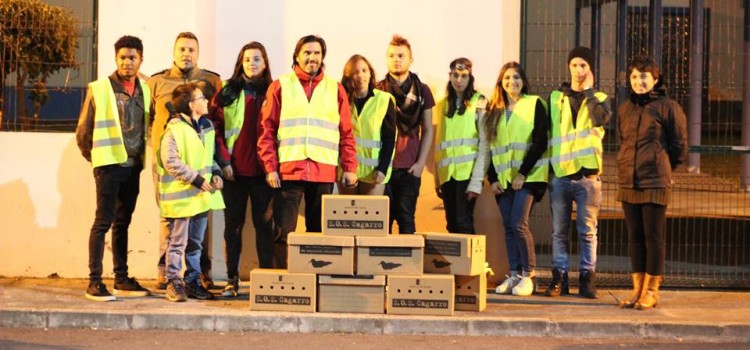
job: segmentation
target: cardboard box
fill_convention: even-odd
[[[336,236],[325,236],[320,233],[290,233],[287,238],[288,250],[288,270],[292,273],[340,274],[347,275],[354,275],[354,237]]]
[[[316,275],[312,274],[290,273],[285,270],[271,269],[252,269],[250,276],[250,286],[251,290],[250,299],[250,309],[256,311],[282,311],[315,312],[316,306]]]
[[[353,195],[322,195],[322,230],[325,235],[362,236],[387,236],[389,230],[388,226],[389,220],[389,198],[385,196]]]
[[[465,276],[455,275],[455,310],[482,312],[486,308],[487,288],[487,277],[485,272],[476,276]]]
[[[424,275],[420,276],[388,276],[387,298],[386,309],[387,314],[432,315],[453,315],[454,309],[455,288],[453,275]]]
[[[422,236],[418,235],[391,235],[384,237],[356,237],[357,255],[356,270],[358,275],[421,275],[423,270],[423,254],[424,240]]]
[[[383,314],[385,311],[385,285],[386,281],[385,276],[364,276],[318,275],[319,288],[318,295],[318,312],[368,313]]]
[[[485,273],[486,249],[486,237],[483,235],[461,234],[431,233],[419,233],[425,238],[424,261],[424,272],[473,276]]]

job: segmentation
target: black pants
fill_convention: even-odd
[[[385,189],[385,193],[390,199],[390,205],[389,232],[392,232],[392,226],[394,221],[398,222],[399,233],[413,233],[416,231],[415,224],[415,216],[416,206],[421,184],[421,178],[410,174],[407,169],[393,169],[391,177]]]
[[[267,184],[264,177],[256,177],[236,176],[234,181],[225,181],[222,192],[226,207],[224,211],[225,223],[225,229],[224,233],[227,271],[229,279],[237,278],[242,245],[242,233],[246,218],[247,202],[250,197],[252,218],[255,231],[256,249],[260,268],[273,268],[274,245],[272,221],[272,190]]]
[[[622,205],[625,216],[625,221],[628,231],[629,254],[631,259],[632,272],[645,272],[651,275],[660,276],[664,274],[665,268],[665,253],[666,249],[665,244],[666,206],[651,203],[639,204],[635,204],[623,202]]]
[[[96,197],[97,205],[94,222],[91,229],[89,239],[89,265],[91,282],[99,282],[102,278],[102,263],[105,246],[105,235],[112,228],[112,250],[114,271],[116,280],[125,280],[128,276],[127,256],[128,246],[128,230],[139,192],[140,173],[143,165],[137,165],[133,167],[121,167],[116,164],[94,168],[93,172],[96,186]]]
[[[473,216],[475,200],[468,200],[466,191],[470,180],[458,181],[451,179],[440,186],[444,205],[447,224],[446,228],[448,233],[455,233],[474,234]]]
[[[274,231],[274,240],[276,244],[274,258],[276,268],[286,268],[286,256],[287,234],[296,230],[299,208],[303,195],[305,200],[305,214],[306,232],[322,232],[321,220],[322,208],[322,195],[333,193],[333,183],[325,183],[301,181],[282,181],[281,189],[275,191],[273,197],[273,215],[275,227]]]

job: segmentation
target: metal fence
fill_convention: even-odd
[[[627,91],[626,64],[635,54],[649,54],[661,63],[662,77],[670,96],[681,103],[688,115],[690,132],[690,161],[676,171],[673,201],[668,208],[666,286],[733,288],[750,288],[750,195],[743,180],[742,157],[747,158],[748,134],[750,130],[743,130],[743,61],[749,59],[743,55],[746,6],[750,1],[669,1],[668,6],[657,0],[629,1],[578,0],[571,1],[523,0],[522,5],[522,61],[534,93],[545,97],[569,77],[566,63],[568,51],[578,45],[591,46],[598,56],[594,65],[598,89],[609,95],[614,112]],[[627,249],[627,234],[620,205],[615,199],[617,173],[615,157],[619,144],[614,121],[606,128],[603,185],[604,198],[599,223],[599,255],[598,270],[602,285],[629,285],[630,266]],[[551,248],[547,231],[535,230],[539,271],[551,268]],[[571,246],[571,267],[577,267],[577,240],[573,231]],[[534,210],[532,221],[542,222],[551,219],[547,210]],[[694,17],[693,8],[702,8],[702,16]],[[702,22],[701,32],[694,29]]]

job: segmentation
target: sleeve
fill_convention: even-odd
[[[478,154],[472,173],[469,184],[467,188],[467,192],[472,192],[480,194],[482,190],[483,181],[488,168],[491,163],[489,148],[488,134],[486,130],[485,125],[487,115],[486,111],[479,116],[477,128],[479,133],[479,145]]]
[[[158,79],[153,77],[146,81],[147,85],[149,88],[151,96],[150,95],[149,117],[148,115],[149,120],[148,125],[150,130],[152,126],[155,119],[156,109],[156,94],[157,88],[156,84]],[[149,139],[151,137],[150,132],[148,134]]]
[[[281,87],[278,80],[272,83],[267,90],[266,97],[261,108],[261,114],[259,136],[257,145],[259,158],[266,174],[278,171],[279,168],[277,142],[277,133],[279,125],[281,101]]]
[[[350,116],[351,114],[349,102],[345,90],[339,82],[338,87],[338,98],[340,122],[339,123],[339,156],[341,168],[345,172],[355,172],[357,167],[356,150],[354,136]]]
[[[216,161],[221,168],[222,168],[231,164],[231,156],[226,145],[225,130],[224,108],[220,107],[223,103],[221,96],[221,90],[216,93],[211,103],[214,107],[209,114],[209,118],[214,125],[216,138]]]
[[[87,93],[80,114],[76,130],[76,136],[77,144],[82,155],[87,161],[91,162],[91,152],[93,144],[93,133],[95,114],[95,107],[91,88],[90,85],[87,89]]]
[[[590,112],[590,117],[594,126],[597,127],[603,126],[607,124],[611,118],[612,114],[610,103],[608,98],[606,98],[601,102],[596,98],[595,93],[596,91],[592,88],[584,90],[584,95],[586,96],[585,101]]]
[[[180,152],[176,141],[172,133],[171,129],[167,128],[162,138],[160,146],[160,157],[165,170],[170,175],[181,181],[189,183],[198,188],[202,186],[205,178],[198,176],[198,172],[188,166],[180,157]]]
[[[380,150],[378,165],[376,169],[382,173],[387,175],[387,171],[391,164],[396,137],[396,113],[395,106],[392,99],[390,99],[388,107],[380,132],[380,138],[382,142],[381,151]]]
[[[535,106],[534,127],[531,134],[532,144],[524,157],[524,159],[519,169],[519,173],[525,177],[527,176],[537,162],[542,157],[548,146],[549,120],[546,109],[540,99],[538,99]]]
[[[425,110],[430,109],[434,107],[436,103],[433,95],[428,85],[422,83],[423,108]]]
[[[668,148],[668,152],[672,169],[685,162],[688,153],[687,136],[687,123],[685,114],[681,106],[676,101],[671,101],[669,106],[666,130]]]

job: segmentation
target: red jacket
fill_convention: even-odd
[[[259,124],[260,126],[259,109],[257,106],[261,105],[253,94],[245,93],[245,109],[244,122],[234,146],[233,152],[230,156],[226,143],[225,134],[225,119],[221,90],[215,94],[213,103],[215,106],[209,115],[211,120],[214,124],[216,130],[216,134],[217,151],[220,156],[220,165],[222,168],[231,164],[233,168],[235,175],[252,177],[264,175],[258,156],[257,147]],[[258,98],[264,97],[259,94]]]
[[[337,166],[333,165],[318,163],[310,159],[282,163],[279,167],[277,133],[282,105],[280,81],[276,80],[268,88],[265,101],[261,111],[261,130],[258,142],[258,154],[266,174],[278,171],[281,179],[289,181],[327,182],[335,182],[337,177]],[[339,143],[339,165],[345,172],[355,172],[357,167],[355,143],[350,118],[350,108],[347,95],[343,87],[339,82],[338,87],[338,99],[340,120],[339,125],[340,138]],[[302,84],[309,100],[314,90],[323,77],[323,70],[313,79],[296,65],[293,70]]]

